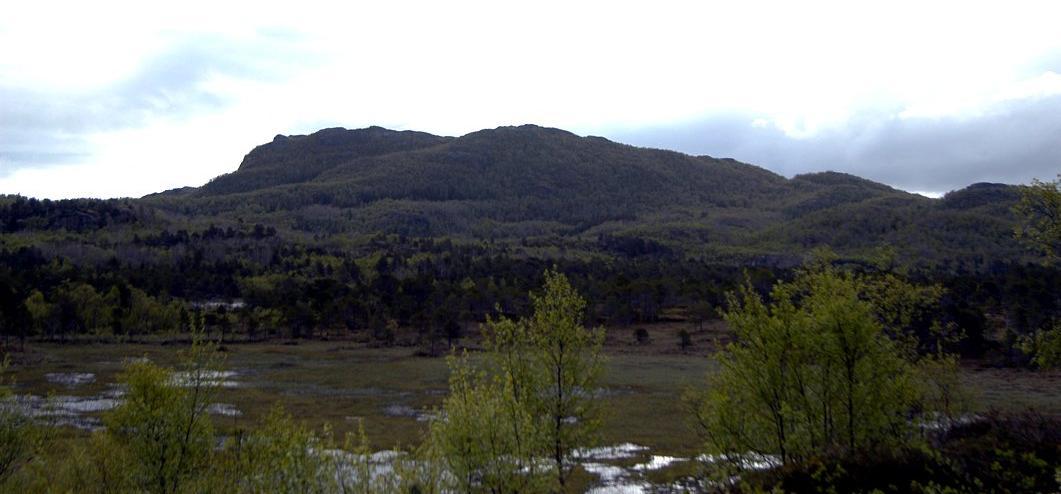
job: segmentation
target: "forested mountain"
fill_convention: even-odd
[[[1024,252],[1013,240],[1010,208],[1017,198],[1015,187],[979,183],[935,201],[846,174],[829,172],[801,175],[788,179],[755,166],[734,161],[624,145],[598,137],[583,137],[561,130],[527,125],[484,130],[454,138],[374,127],[358,130],[326,129],[307,136],[280,136],[248,153],[238,169],[196,189],[188,188],[144,198],[143,203],[193,220],[208,217],[266,224],[283,231],[314,236],[385,234],[428,237],[530,241],[560,237],[568,247],[593,250],[631,241],[648,241],[675,252],[733,260],[780,255],[795,257],[809,248],[824,246],[857,256],[882,245],[893,245],[907,262],[981,262],[1019,257]]]
[[[324,172],[354,160],[419,149],[443,143],[450,139],[417,132],[397,132],[377,127],[371,127],[366,129],[352,130],[337,128],[324,129],[308,136],[290,136],[277,135],[272,142],[257,147],[247,155],[237,172],[218,177],[202,187],[202,192],[207,195],[219,195],[258,190],[279,185],[300,183],[312,180]]]
[[[745,274],[764,289],[817,248],[831,248],[844,262],[865,263],[886,253],[917,277],[944,283],[956,293],[941,309],[945,320],[961,320],[979,346],[1001,328],[1022,333],[1042,325],[1060,310],[1051,289],[1060,277],[1014,239],[1016,186],[979,183],[934,200],[846,174],[825,172],[787,178],[739,161],[635,147],[530,125],[483,130],[455,138],[375,127],[357,130],[328,129],[306,136],[281,136],[250,151],[237,170],[199,187],[185,187],[137,199],[48,201],[9,196],[0,198],[0,324],[5,333],[56,336],[79,333],[133,334],[186,326],[205,300],[245,300],[238,316],[215,316],[249,334],[281,330],[295,337],[321,331],[371,331],[385,336],[388,327],[412,327],[429,336],[458,330],[459,322],[480,321],[496,307],[515,314],[527,309],[525,294],[539,283],[542,270],[556,264],[591,301],[589,319],[614,324],[658,321],[671,311],[689,315],[695,307],[718,307]]]

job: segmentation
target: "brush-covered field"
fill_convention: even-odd
[[[280,404],[298,418],[318,427],[327,424],[338,434],[353,430],[361,420],[373,444],[379,448],[408,447],[418,444],[425,427],[447,392],[448,369],[446,358],[418,356],[414,348],[375,348],[344,341],[303,341],[293,345],[281,342],[225,344],[224,368],[214,409],[217,425],[222,432],[251,427],[274,406]],[[605,410],[602,444],[634,443],[664,454],[687,455],[696,452],[700,444],[688,422],[681,396],[691,387],[703,386],[716,365],[710,344],[700,344],[686,351],[672,350],[657,337],[645,345],[637,345],[623,334],[612,334],[605,349],[608,356],[600,397]],[[183,344],[78,344],[28,344],[24,352],[17,353],[10,371],[16,394],[41,397],[41,407],[50,400],[63,412],[71,436],[95,426],[99,413],[109,407],[122,366],[131,359],[146,358],[164,365],[176,364]],[[1022,411],[1029,408],[1048,414],[1061,414],[1061,372],[990,368],[967,362],[962,368],[962,380],[972,394],[972,411]],[[669,334],[666,327],[651,328],[652,333]],[[467,350],[474,358],[476,349]]]
[[[422,357],[414,347],[375,348],[353,341],[303,341],[291,342],[225,343],[223,371],[217,375],[218,391],[210,408],[219,434],[228,435],[254,428],[274,406],[282,406],[296,418],[318,429],[329,428],[340,437],[362,424],[374,449],[408,449],[418,445],[447,392],[449,368],[446,357]],[[692,346],[682,350],[677,343],[677,325],[646,326],[648,337],[638,340],[636,328],[609,329],[605,350],[608,358],[601,388],[596,391],[605,411],[600,443],[602,447],[587,453],[575,478],[582,487],[621,487],[629,485],[674,485],[696,469],[701,445],[682,397],[692,388],[703,387],[718,365],[712,355],[726,338],[724,329],[715,324],[693,331]],[[76,442],[101,425],[100,416],[121,401],[122,391],[116,384],[124,366],[132,360],[146,358],[163,365],[176,365],[187,342],[119,343],[28,344],[23,352],[17,352],[9,370],[19,402],[29,411],[58,426],[60,435]],[[1017,412],[1031,409],[1050,415],[1061,415],[1061,373],[990,368],[967,362],[961,369],[961,379],[970,393],[971,412],[994,410]],[[478,352],[472,338],[465,350],[474,359]]]

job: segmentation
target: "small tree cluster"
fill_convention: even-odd
[[[736,339],[719,356],[722,369],[713,379],[708,390],[694,401],[696,418],[713,453],[727,454],[740,453],[777,454],[784,463],[824,454],[870,450],[900,442],[910,436],[910,413],[924,407],[921,376],[912,360],[916,350],[905,347],[901,329],[909,303],[885,303],[916,299],[911,293],[881,293],[881,287],[908,292],[915,288],[899,283],[884,283],[822,263],[801,271],[793,282],[775,284],[767,304],[748,284],[732,296],[724,316],[735,332]],[[938,373],[936,392],[951,397],[954,393],[944,375],[948,365],[931,367]]]
[[[1043,253],[1051,263],[1061,257],[1061,174],[1057,180],[1050,182],[1034,181],[1029,185],[1022,188],[1021,199],[1014,209],[1020,220],[1015,232],[1017,237],[1030,247]],[[1052,327],[1043,328],[1024,339],[1023,349],[1032,356],[1032,362],[1042,368],[1061,367],[1061,321],[1054,321]]]
[[[431,445],[457,483],[457,490],[465,492],[539,492],[563,489],[568,479],[572,454],[576,449],[592,444],[599,426],[599,410],[594,395],[602,370],[603,330],[588,330],[583,324],[585,302],[561,273],[548,271],[542,292],[531,296],[534,307],[533,315],[520,321],[504,318],[488,320],[485,332],[486,358],[481,368],[474,367],[467,357],[452,360],[451,396],[445,401],[441,419],[432,424]]]
[[[1061,256],[1061,174],[1056,181],[1046,182],[1035,180],[1029,185],[1022,187],[1020,199],[1014,209],[1020,220],[1015,230],[1016,236],[1030,247],[1041,252],[1047,256],[1055,259]]]

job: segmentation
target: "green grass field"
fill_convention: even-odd
[[[369,348],[347,342],[310,341],[292,345],[265,343],[227,345],[225,367],[235,372],[234,387],[221,388],[215,401],[232,405],[241,412],[241,416],[215,416],[221,433],[252,427],[273,405],[280,403],[297,418],[318,427],[327,424],[340,435],[355,428],[361,419],[374,446],[381,448],[417,445],[427,424],[425,415],[439,405],[446,394],[448,373],[445,359],[416,356],[411,348]],[[609,338],[603,402],[606,413],[602,435],[603,444],[632,443],[647,446],[656,454],[691,455],[698,449],[698,441],[689,424],[680,396],[691,386],[700,385],[715,366],[706,344],[698,347],[700,351],[661,353],[663,349],[632,347],[621,338]],[[16,381],[15,393],[60,396],[98,396],[110,389],[126,361],[143,356],[165,365],[175,364],[180,345],[146,344],[33,344],[15,358],[11,371]],[[1061,414],[1061,373],[984,368],[968,365],[963,368],[963,379],[975,396],[974,410],[1020,411],[1031,407],[1046,414]],[[93,373],[95,382],[73,386],[51,382],[46,376],[50,373]],[[82,433],[70,429],[71,436]]]

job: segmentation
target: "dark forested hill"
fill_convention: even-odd
[[[212,213],[270,211],[296,211],[318,219],[341,210],[353,221],[333,233],[362,231],[366,222],[370,230],[397,231],[420,235],[480,234],[483,221],[501,223],[517,236],[520,223],[540,230],[540,223],[554,223],[557,228],[578,227],[583,229],[610,221],[635,220],[649,214],[681,207],[700,209],[766,201],[784,191],[786,180],[759,168],[730,161],[625,146],[599,138],[584,138],[561,130],[524,126],[480,131],[454,139],[374,128],[354,131],[328,129],[309,136],[281,137],[250,152],[238,170],[213,180],[196,193],[181,197],[178,205]]]
[[[307,136],[289,136],[277,135],[272,142],[257,147],[248,154],[236,172],[218,177],[202,187],[202,194],[217,195],[258,190],[280,185],[306,182],[333,168],[359,159],[414,150],[441,144],[449,139],[424,133],[407,131],[398,132],[376,127],[350,131],[340,128],[325,129]]]
[[[379,233],[413,236],[522,241],[545,239],[579,249],[597,250],[617,238],[655,242],[669,251],[729,259],[778,255],[796,257],[807,249],[824,245],[852,256],[889,244],[908,260],[957,262],[1017,257],[1023,252],[1012,239],[1010,207],[1017,196],[1013,186],[977,184],[936,201],[854,176],[832,172],[807,174],[788,179],[758,167],[731,160],[628,146],[597,137],[583,137],[561,130],[528,125],[478,131],[456,138],[373,127],[358,130],[326,129],[307,136],[281,136],[252,150],[236,171],[219,177],[204,186],[146,197],[144,203],[190,218],[225,218],[265,224],[283,231],[314,236],[354,236]]]
[[[370,331],[374,338],[393,343],[394,324],[419,330],[418,341],[433,341],[499,308],[513,314],[526,309],[526,291],[538,286],[544,268],[555,265],[568,274],[591,302],[589,318],[608,323],[652,322],[692,307],[717,307],[745,275],[764,290],[816,248],[826,247],[857,266],[889,249],[900,266],[955,289],[940,318],[959,320],[982,344],[996,320],[1022,335],[1039,327],[1060,310],[1051,290],[1061,273],[1027,262],[1037,260],[1013,239],[1015,186],[979,183],[934,200],[849,175],[827,171],[788,178],[734,160],[637,147],[530,125],[483,130],[455,138],[375,127],[360,130],[328,129],[304,136],[279,136],[251,151],[236,170],[200,186],[170,190],[139,199],[54,201],[0,196],[0,334],[50,337],[87,333],[131,336],[188,327],[207,301],[242,299],[247,304],[211,315],[207,324],[248,334],[308,335],[318,331]]]

